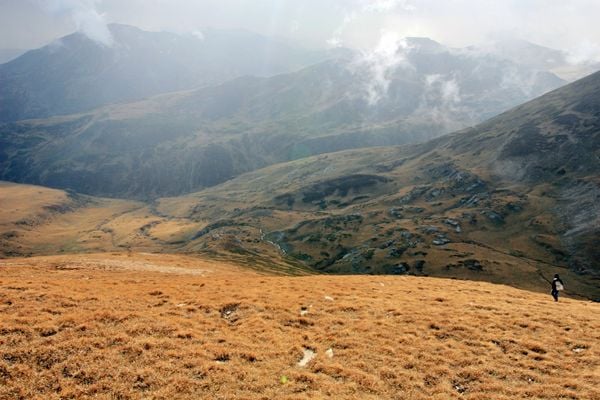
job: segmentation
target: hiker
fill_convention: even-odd
[[[555,274],[551,284],[552,284],[552,289],[551,293],[556,303],[558,300],[559,295],[559,291],[563,290],[564,288],[564,284],[562,280],[560,278],[558,274]]]

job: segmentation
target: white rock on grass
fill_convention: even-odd
[[[333,349],[331,348],[329,348],[325,353],[328,358],[333,358],[334,354]]]
[[[304,367],[312,360],[316,357],[316,353],[313,350],[305,348],[303,351],[304,351],[303,358],[299,361],[297,365],[300,367]]]

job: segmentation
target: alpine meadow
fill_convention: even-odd
[[[393,0],[203,0],[50,0],[0,0],[0,400],[127,399],[472,399],[600,400],[600,26],[596,22],[600,7],[595,1]]]

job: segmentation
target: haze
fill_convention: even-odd
[[[447,45],[459,47],[483,43],[500,38],[517,38],[569,52],[573,62],[600,61],[600,26],[594,21],[600,13],[600,3],[592,0],[555,1],[529,0],[524,1],[460,0],[331,0],[325,1],[309,0],[300,2],[283,0],[212,0],[204,1],[182,0],[49,0],[1,0],[0,5],[0,49],[36,48],[66,34],[79,30],[100,41],[110,43],[110,35],[104,24],[114,22],[133,25],[148,30],[201,33],[204,28],[244,29],[297,42],[312,48],[338,46],[365,48],[375,46],[383,35],[395,34],[399,37],[414,36],[429,37]]]

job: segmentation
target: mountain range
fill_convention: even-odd
[[[291,71],[329,58],[336,52],[308,50],[246,31],[208,29],[201,33],[182,35],[166,32],[148,32],[128,25],[110,24],[109,29],[114,40],[110,46],[97,42],[78,32],[63,37],[41,48],[29,51],[23,55],[0,66],[0,122],[37,118],[87,111],[99,106],[141,99],[156,94],[217,84],[244,75],[266,76]]]
[[[426,38],[407,38],[390,52],[356,53],[340,52],[337,57],[293,72],[267,77],[244,76],[217,85],[160,95],[136,102],[105,106],[92,111],[72,115],[0,124],[0,179],[70,189],[86,194],[144,199],[187,193],[223,182],[242,173],[270,165],[313,155],[354,148],[421,142],[477,123],[565,83],[553,74],[466,49],[452,49]],[[25,71],[21,64],[52,65],[53,56],[47,62],[38,59],[52,50],[46,48],[25,55],[3,66]],[[109,79],[103,74],[91,74],[92,81],[103,87],[127,90],[119,80],[132,74],[116,75]],[[80,43],[83,48],[113,55],[115,49],[103,49],[82,36],[66,37],[65,51],[73,48],[72,42]],[[79,87],[72,92],[84,97],[93,92],[91,103],[101,102],[103,89]],[[138,73],[128,86],[139,84],[150,91],[146,74]],[[52,90],[26,73],[19,72],[34,87]],[[72,104],[79,108],[91,106],[86,100],[72,98]],[[71,85],[58,78],[48,78],[63,90]],[[27,95],[15,100],[7,96],[6,101],[15,107]],[[129,28],[113,27],[114,31],[131,33]],[[186,74],[178,73],[172,76],[181,81]],[[85,57],[94,65],[103,65],[90,57]],[[45,99],[45,105],[62,103]],[[62,66],[51,70],[63,71]],[[62,55],[56,59],[65,62]]]
[[[40,188],[38,196],[53,198],[22,217],[9,206],[6,211],[15,221],[4,224],[1,243],[4,254],[38,254],[46,252],[112,251],[121,249],[202,254],[267,270],[373,274],[407,274],[483,280],[544,292],[553,273],[559,273],[568,283],[569,295],[600,299],[600,269],[597,243],[600,238],[600,186],[600,73],[596,73],[515,108],[474,127],[419,144],[358,149],[313,156],[256,170],[193,194],[158,199],[150,203],[101,199],[56,191],[50,197]],[[12,200],[16,207],[32,195],[22,194]],[[5,195],[22,192],[17,185],[5,190]]]
[[[560,269],[579,290],[599,296],[600,263],[597,243],[600,238],[600,180],[600,72],[513,109],[475,127],[418,145],[355,150],[329,154],[277,165],[248,174],[190,196],[159,200],[156,207],[158,215],[212,222],[190,238],[194,249],[213,248],[216,236],[234,251],[261,254],[254,244],[266,241],[276,245],[284,256],[322,271],[352,273],[408,273],[459,276],[525,285],[548,278]]]

